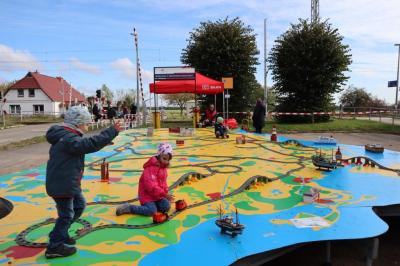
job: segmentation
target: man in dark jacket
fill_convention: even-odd
[[[262,128],[264,127],[265,123],[266,110],[265,106],[262,102],[261,99],[257,99],[256,105],[254,109],[253,116],[252,115],[253,124],[256,133],[262,133]]]
[[[46,137],[51,146],[49,153],[49,160],[47,165],[46,178],[46,190],[48,195],[53,198],[56,204],[58,215],[54,228],[49,235],[49,243],[45,254],[46,258],[52,258],[69,256],[76,252],[76,248],[67,245],[75,245],[75,240],[69,237],[68,230],[71,224],[80,217],[84,210],[85,206],[85,200],[82,194],[81,185],[81,180],[83,175],[85,154],[94,152],[99,150],[110,143],[118,134],[121,129],[119,124],[106,129],[98,135],[87,138],[82,137],[87,130],[87,126],[91,121],[91,115],[87,110],[79,106],[73,106],[65,113],[63,126],[56,125],[51,127],[47,132]]]

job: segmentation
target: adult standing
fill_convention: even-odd
[[[261,98],[257,99],[256,106],[255,106],[252,118],[253,121],[253,125],[256,131],[256,133],[262,133],[262,128],[263,128],[265,124],[266,108],[261,99],[259,99]]]
[[[133,102],[130,107],[130,114],[133,115],[134,115],[133,120],[134,120],[136,119],[137,107],[134,102]]]

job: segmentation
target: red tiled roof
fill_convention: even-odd
[[[75,89],[67,83],[64,79],[60,77],[56,77],[56,78],[44,75],[37,72],[28,72],[28,74],[23,78],[10,87],[9,90],[16,89],[22,89],[35,88],[40,89],[53,101],[58,102],[62,102],[62,93],[64,90],[64,98],[65,102],[69,102],[70,96],[70,88],[71,90],[71,101],[74,102],[76,97],[78,102],[84,102],[86,98]]]

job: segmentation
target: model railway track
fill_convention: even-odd
[[[139,225],[119,224],[111,224],[95,226],[94,227],[88,222],[83,219],[78,219],[76,222],[80,223],[84,228],[77,230],[77,235],[72,238],[76,240],[92,232],[104,229],[114,228],[131,229],[141,229],[148,228],[160,225],[160,223],[152,223]],[[251,177],[243,183],[240,187],[233,191],[229,193],[218,198],[211,199],[204,201],[188,205],[186,209],[190,209],[231,197],[240,193],[247,189],[252,185],[259,180],[270,182],[271,181],[276,180],[276,178],[269,178],[265,176],[257,175],[252,177]],[[42,248],[46,247],[47,243],[31,241],[27,239],[28,234],[37,229],[43,226],[45,226],[53,223],[57,220],[53,219],[48,219],[43,222],[33,225],[24,230],[18,234],[15,240],[18,245],[22,246]],[[199,173],[187,173],[179,179],[180,182],[176,182],[169,188],[170,190],[175,188],[188,180],[189,175]],[[136,201],[137,198],[131,200],[118,202],[96,202],[88,203],[88,205],[92,205],[109,204],[111,205],[116,204]],[[176,211],[171,214],[166,222],[172,219],[176,216],[185,210]]]

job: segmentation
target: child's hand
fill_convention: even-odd
[[[121,124],[120,121],[117,121],[114,126],[115,129],[119,132],[123,131],[122,130]]]
[[[171,194],[168,194],[166,197],[169,202],[173,202],[175,200],[175,196]]]

